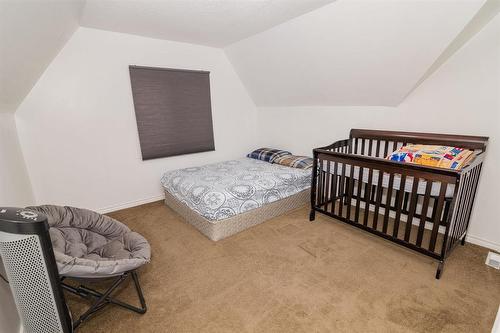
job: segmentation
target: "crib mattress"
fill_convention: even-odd
[[[364,183],[368,183],[369,177],[369,170],[365,168],[363,170],[362,177],[359,176],[360,171],[358,166],[355,166],[353,172],[353,179],[360,180]],[[413,187],[414,177],[406,177],[403,187],[405,192],[411,192]],[[438,182],[433,182],[431,189],[431,196],[439,196],[441,184]],[[417,193],[423,195],[425,194],[427,182],[421,179],[418,182]],[[455,188],[455,184],[448,184],[446,190],[445,197],[453,197]],[[400,189],[401,181],[401,176],[396,174],[393,181],[393,189],[398,190]],[[390,176],[385,172],[382,177],[382,185],[385,189],[389,187]],[[372,179],[372,185],[378,185],[379,176],[380,172],[377,170],[373,170]],[[341,175],[343,166],[342,164],[338,164],[337,169],[337,175]],[[346,165],[346,170],[345,175],[350,177],[351,165]],[[322,170],[327,171],[326,163]],[[330,167],[330,171],[333,172],[333,163]]]

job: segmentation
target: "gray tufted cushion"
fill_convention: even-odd
[[[127,226],[114,219],[89,210],[70,207],[65,207],[49,205],[28,207],[28,209],[40,212],[47,215],[50,228],[50,234],[57,264],[60,275],[73,277],[90,278],[107,277],[120,274],[137,268],[150,261],[151,251],[148,242],[139,234],[130,230]]]

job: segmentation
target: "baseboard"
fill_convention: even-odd
[[[115,205],[113,205],[102,208],[95,210],[99,213],[103,214],[112,212],[141,205],[161,200],[164,200],[164,195],[160,195],[152,197],[138,200],[137,200],[124,203]]]
[[[467,235],[466,240],[467,242],[484,247],[495,251],[500,252],[500,244],[471,235]]]
[[[159,195],[148,198],[132,201],[125,203],[113,205],[96,210],[98,212],[102,214],[108,213],[112,212],[145,204],[161,200],[164,200],[164,195]],[[483,239],[472,235],[468,235],[466,239],[467,242],[477,245],[500,252],[500,244]]]

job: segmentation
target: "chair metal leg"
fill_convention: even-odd
[[[134,270],[132,273],[132,278],[134,282],[137,294],[139,298],[141,304],[141,308],[136,308],[132,309],[132,310],[142,314],[146,313],[147,309],[147,307],[139,281],[137,273]]]
[[[91,315],[100,310],[109,304],[117,305],[140,314],[146,313],[147,309],[146,303],[140,285],[137,272],[135,271],[125,273],[118,278],[106,292],[102,293],[88,287],[82,285],[78,287],[73,287],[62,282],[61,283],[63,289],[83,298],[98,298],[87,311],[74,323],[73,328],[78,327],[83,322],[88,319]],[[131,276],[141,305],[141,307],[134,306],[111,297],[112,292],[116,290],[116,288],[124,282],[129,275]]]
[[[128,275],[129,274],[125,274],[121,276],[120,276],[104,294],[100,297],[98,299],[85,313],[81,315],[77,321],[73,324],[73,325],[74,330],[76,328],[84,321],[94,313],[102,308],[110,302],[106,302],[106,298],[125,280]]]

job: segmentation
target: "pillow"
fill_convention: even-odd
[[[309,157],[301,156],[289,155],[285,155],[277,158],[272,162],[274,163],[290,167],[302,169],[307,169],[312,168],[313,164],[313,159]]]
[[[387,156],[387,159],[393,161],[417,164],[425,166],[428,166],[458,170],[469,163],[474,157],[474,153],[470,150],[456,147],[427,145],[418,145],[410,144],[402,147]]]
[[[248,154],[247,157],[264,161],[272,163],[276,158],[286,155],[291,155],[291,153],[287,151],[277,149],[267,148],[259,148]]]

